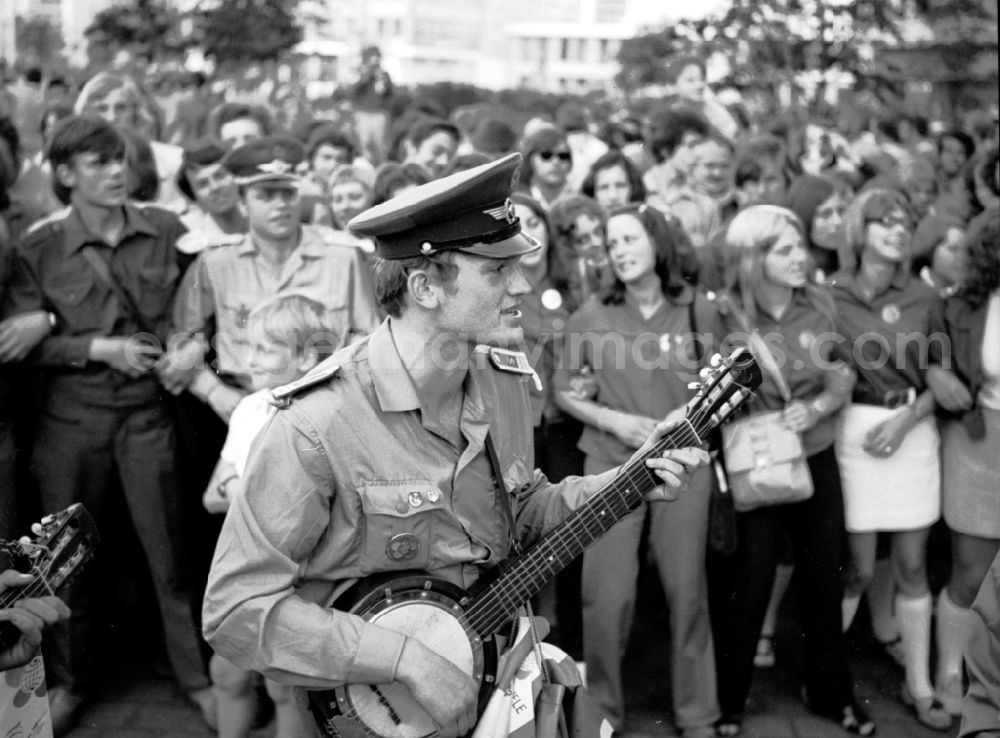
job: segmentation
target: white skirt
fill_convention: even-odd
[[[870,405],[849,404],[843,414],[836,441],[836,451],[842,477],[846,527],[849,532],[904,531],[926,528],[939,519],[941,512],[941,477],[939,451],[940,439],[933,416],[928,416],[917,422],[896,451],[886,458],[872,456],[863,449],[867,435],[875,425],[895,414],[899,410]]]

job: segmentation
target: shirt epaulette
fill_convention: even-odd
[[[241,244],[247,234],[223,234],[215,237],[208,241],[204,247],[205,250],[209,250],[229,246],[233,246]],[[194,234],[190,230],[189,234]]]
[[[158,203],[144,202],[134,202],[134,204],[140,211],[143,215],[145,215],[150,212],[158,214],[163,214],[178,217],[179,214],[174,210]]]
[[[531,376],[539,392],[543,389],[540,379],[528,360],[527,356],[522,352],[494,347],[488,347],[487,354],[491,363],[497,370],[509,373]]]
[[[32,223],[26,230],[21,238],[22,244],[27,243],[29,240],[33,242],[44,237],[42,234],[53,234],[59,231],[60,222],[70,213],[71,206],[66,206]]]
[[[286,408],[291,404],[293,397],[302,392],[318,385],[332,378],[339,372],[341,367],[336,364],[329,364],[325,362],[320,364],[301,378],[292,382],[271,390],[267,399],[274,406],[280,409]]]

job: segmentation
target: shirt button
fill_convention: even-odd
[[[396,510],[401,514],[406,513],[409,509],[409,505],[405,500],[401,500],[396,506]]]

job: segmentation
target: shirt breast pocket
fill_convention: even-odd
[[[167,266],[159,266],[143,267],[139,269],[139,283],[140,293],[137,300],[140,309],[145,317],[155,319],[163,317],[169,310],[175,293],[180,268],[172,264]]]
[[[430,560],[430,549],[436,533],[437,522],[445,510],[444,494],[437,486],[426,480],[375,480],[363,482],[359,491],[363,510],[364,556],[362,568],[369,571],[401,570],[426,568]]]
[[[60,323],[70,326],[72,331],[93,331],[101,328],[101,310],[103,301],[99,301],[94,289],[94,278],[86,272],[57,277],[43,284],[46,295],[59,315]]]

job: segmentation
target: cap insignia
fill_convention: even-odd
[[[429,242],[424,241],[421,245],[421,252],[425,254],[430,254],[434,249],[433,245]]]
[[[276,175],[284,175],[289,173],[293,169],[293,165],[279,158],[267,163],[258,164],[258,169],[263,172]]]
[[[512,224],[516,219],[516,212],[512,201],[508,198],[503,205],[483,211],[498,221],[505,221]]]

